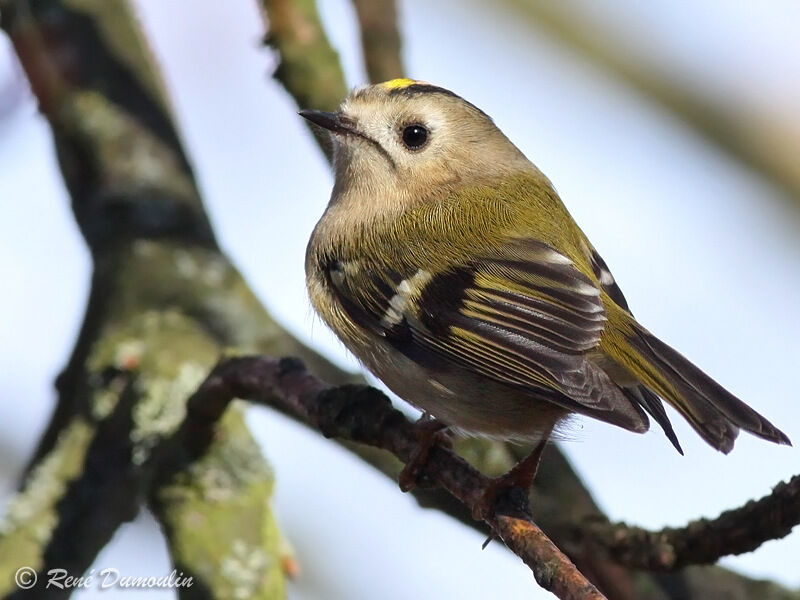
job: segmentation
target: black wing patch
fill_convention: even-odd
[[[646,431],[649,421],[637,401],[632,403],[604,370],[587,358],[587,353],[598,345],[606,320],[600,291],[591,279],[579,271],[571,261],[547,245],[533,240],[518,240],[470,263],[450,268],[447,272],[435,276],[423,269],[408,273],[386,272],[376,265],[352,270],[352,280],[347,274],[335,287],[339,293],[342,307],[354,319],[378,332],[397,349],[416,361],[432,368],[446,364],[455,365],[554,402],[567,408],[636,431]]]

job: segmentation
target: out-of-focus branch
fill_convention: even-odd
[[[780,116],[739,103],[728,95],[724,97],[701,93],[665,70],[656,68],[644,58],[644,54],[622,46],[618,40],[628,37],[604,31],[599,27],[590,25],[584,15],[580,14],[576,3],[541,0],[502,0],[514,9],[529,17],[556,37],[588,59],[604,68],[683,120],[709,140],[786,192],[796,201],[800,201],[800,171],[797,158],[800,154],[800,123],[789,121],[792,114]]]
[[[279,63],[273,75],[292,96],[300,108],[309,108],[334,111],[347,93],[347,87],[337,53],[331,45],[323,28],[314,0],[259,0],[267,21],[267,33],[264,41],[277,52]],[[332,152],[327,133],[308,125],[329,160]]]
[[[351,385],[334,388],[310,374],[299,360],[258,357],[242,357],[227,360],[217,366],[188,402],[188,415],[177,437],[193,456],[200,456],[213,437],[216,424],[233,398],[243,398],[272,406],[277,404],[328,437],[344,438],[378,447],[389,451],[406,463],[411,460],[420,441],[413,424],[394,408],[387,397],[372,387]],[[485,520],[494,533],[529,566],[540,585],[564,600],[599,600],[604,598],[532,521],[514,506],[513,515],[504,514],[498,501],[492,514]],[[421,475],[442,487],[473,511],[492,481],[447,448],[433,447]]]
[[[91,443],[95,430],[87,421],[76,420],[62,429],[62,434],[52,452],[37,464],[27,479],[25,487],[10,502],[0,524],[0,597],[4,598],[13,591],[14,576],[18,568],[24,565],[41,572],[45,565],[45,546],[59,520],[58,504],[72,481],[80,475],[88,448]],[[86,547],[97,546],[97,541],[86,539]]]
[[[362,48],[367,74],[370,81],[376,83],[402,77],[405,72],[401,57],[402,44],[397,22],[398,18],[395,0],[352,0],[357,16],[360,28]]]
[[[779,539],[789,534],[800,521],[800,475],[793,477],[788,483],[779,483],[771,493],[758,500],[749,502],[741,507],[726,511],[713,520],[700,519],[680,528],[666,528],[655,532],[622,524],[591,522],[578,525],[574,531],[577,543],[589,543],[626,567],[651,570],[675,570],[688,565],[712,564],[724,556],[736,555],[754,550],[766,541]]]

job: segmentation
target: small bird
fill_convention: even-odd
[[[308,243],[305,266],[307,286],[313,307],[348,349],[396,394],[456,433],[537,442],[534,452],[497,483],[497,489],[518,485],[529,488],[546,440],[570,414],[586,415],[637,433],[648,431],[650,414],[679,452],[683,452],[660,399],[672,405],[713,448],[728,454],[741,428],[772,443],[791,444],[787,436],[637,322],[607,265],[572,218],[547,177],[501,132],[488,115],[452,91],[421,81],[399,79],[355,89],[334,113],[303,109],[301,116],[331,132],[335,181],[330,200]]]

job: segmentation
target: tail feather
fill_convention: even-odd
[[[666,400],[677,409],[709,444],[726,454],[732,449],[740,428],[766,440],[781,444],[791,445],[789,438],[766,419],[722,387],[679,353],[636,324],[629,341],[640,357],[631,357],[637,365],[636,374],[645,386]]]
[[[660,398],[646,387],[640,385],[633,387],[623,387],[623,392],[632,402],[641,406],[646,410],[661,427],[667,437],[679,453],[683,455],[684,453]]]

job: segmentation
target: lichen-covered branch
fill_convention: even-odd
[[[398,18],[395,0],[352,0],[358,19],[361,35],[361,41],[367,75],[370,81],[374,83],[385,81],[404,76],[405,70],[403,66],[401,55],[402,44],[398,26]]]
[[[219,364],[188,401],[188,416],[176,437],[192,456],[200,456],[213,438],[216,424],[233,398],[242,398],[269,405],[278,405],[329,437],[343,438],[388,450],[405,463],[410,461],[420,441],[413,424],[394,408],[382,392],[363,385],[332,387],[309,373],[298,359],[273,359],[262,357],[243,357],[230,359]],[[525,500],[510,505],[514,514],[506,514],[499,498],[486,522],[495,534],[530,567],[538,583],[563,600],[599,600],[604,598],[570,561],[525,514],[527,510],[526,491],[520,491]],[[422,477],[444,488],[472,511],[481,500],[492,481],[450,450],[434,445],[421,472]]]
[[[282,544],[269,507],[273,476],[236,409],[221,424],[220,433],[205,458],[171,481],[156,477],[170,437],[185,416],[185,401],[226,347],[239,346],[244,349],[308,354],[323,371],[334,368],[286,334],[266,313],[237,272],[218,249],[187,159],[179,141],[155,65],[127,4],[122,0],[5,0],[0,15],[51,129],[75,216],[95,260],[91,294],[82,328],[71,359],[58,381],[59,401],[0,534],[0,571],[3,595],[14,592],[12,574],[22,564],[41,570],[58,566],[79,577],[118,527],[148,501],[165,528],[173,562],[196,580],[191,597],[232,597],[246,579],[259,587],[248,598],[283,597]],[[192,538],[197,518],[207,521],[215,544]],[[243,551],[269,560],[240,560]],[[258,523],[242,537],[241,523]],[[70,594],[51,590],[54,597]]]
[[[93,428],[85,421],[76,419],[73,423],[63,429],[62,435],[51,453],[37,464],[28,477],[22,490],[12,499],[0,524],[0,597],[4,598],[15,591],[14,576],[20,567],[27,566],[38,571],[43,569],[45,561],[45,549],[59,520],[58,504],[70,483],[80,475],[87,449],[92,440]]]
[[[252,439],[240,409],[224,414],[221,431],[229,438],[228,443],[211,445],[208,452],[198,460],[185,463],[168,478],[152,488],[151,506],[167,532],[174,564],[183,572],[196,572],[198,565],[204,565],[202,576],[204,584],[214,591],[213,598],[280,598],[285,596],[283,578],[284,546],[271,512],[262,503],[272,495],[274,480],[269,467]],[[220,553],[220,540],[233,540],[229,547]]]

